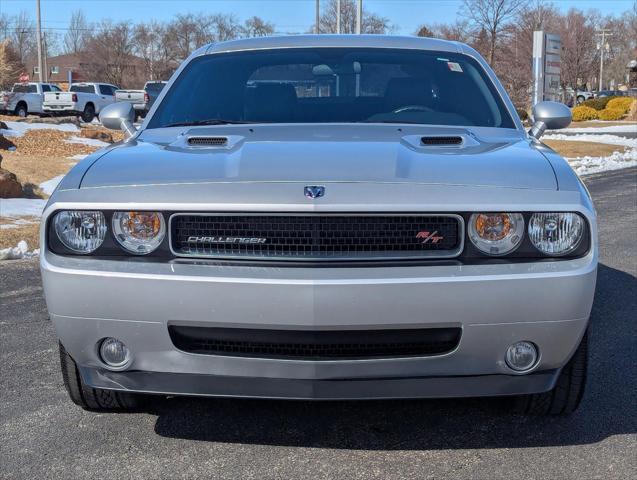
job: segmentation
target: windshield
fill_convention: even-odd
[[[492,82],[479,64],[468,56],[446,52],[398,49],[360,48],[313,48],[248,51],[207,55],[195,59],[188,64],[169,90],[146,128],[159,128],[176,124],[203,123],[207,121],[282,123],[378,122],[516,128]]]

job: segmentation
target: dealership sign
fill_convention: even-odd
[[[533,37],[533,75],[534,79],[533,96],[533,104],[546,100],[558,101],[560,97],[561,51],[561,40],[558,35],[548,34],[542,31],[535,31]]]

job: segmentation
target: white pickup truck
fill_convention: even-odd
[[[91,122],[95,116],[99,114],[102,108],[115,102],[115,92],[119,87],[110,84],[100,83],[75,83],[70,85],[69,92],[51,92],[44,95],[43,109],[45,113],[52,114],[64,114],[79,115],[85,123]]]
[[[28,83],[15,83],[10,91],[0,93],[0,111],[12,113],[21,117],[25,117],[29,114],[43,114],[43,98],[45,93],[50,92],[60,92],[62,91],[57,85],[49,83],[30,82]]]
[[[132,104],[135,111],[136,120],[140,117],[144,117],[167,83],[166,81],[148,81],[144,86],[143,90],[117,90],[115,93],[116,102],[127,102]]]

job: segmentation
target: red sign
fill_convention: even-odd
[[[19,77],[19,81],[20,83],[24,83],[29,82],[30,78],[29,74],[25,73],[21,73]]]

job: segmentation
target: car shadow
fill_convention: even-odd
[[[510,448],[586,444],[595,443],[616,434],[635,433],[637,424],[635,412],[637,380],[634,313],[637,305],[637,279],[629,274],[600,264],[590,335],[589,379],[586,393],[579,410],[569,417],[527,417],[510,413],[508,398],[486,399],[328,402],[184,398],[154,398],[147,410],[157,416],[155,433],[166,437],[213,442],[342,449],[391,450]]]

